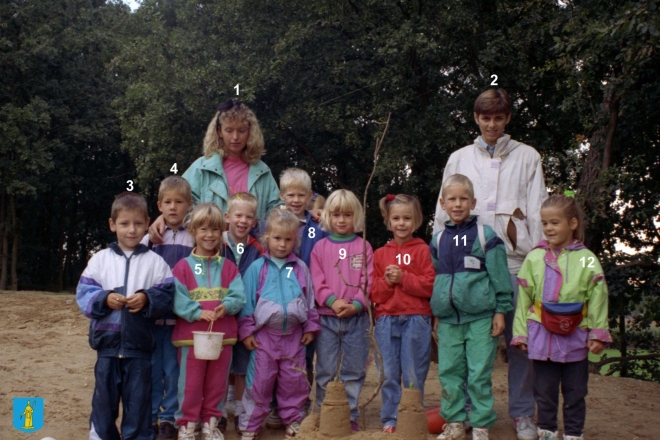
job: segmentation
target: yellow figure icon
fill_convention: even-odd
[[[21,416],[25,416],[24,422],[23,429],[34,429],[33,422],[33,418],[32,414],[34,410],[30,405],[30,401],[28,400],[26,407],[24,411]]]

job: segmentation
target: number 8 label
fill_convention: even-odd
[[[310,227],[308,233],[308,238],[310,239],[314,239],[315,237],[315,229],[314,227]]]

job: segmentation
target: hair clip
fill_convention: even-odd
[[[568,197],[575,198],[575,192],[572,190],[564,190],[563,193],[564,196]]]
[[[236,197],[238,200],[242,200],[242,195],[240,193],[236,193]]]
[[[396,196],[392,194],[387,194],[385,198],[386,200],[386,202],[390,202],[394,200]]]

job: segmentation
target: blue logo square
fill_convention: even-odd
[[[13,400],[13,424],[14,428],[20,431],[28,433],[42,429],[44,425],[44,399],[37,397],[15,397]]]

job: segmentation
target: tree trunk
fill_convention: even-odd
[[[15,196],[11,194],[10,199],[10,209],[12,229],[13,234],[12,241],[11,270],[11,283],[10,290],[18,290],[17,262],[18,264],[18,253],[20,237],[19,228],[17,227],[17,223],[15,203]]]
[[[620,356],[623,358],[627,357],[627,346],[626,323],[626,318],[624,314],[619,314],[619,326]],[[625,361],[620,364],[620,377],[628,377],[628,371],[627,364]]]
[[[5,201],[5,195],[4,193],[0,195],[0,232],[1,236],[0,253],[0,290],[6,290],[7,276],[8,250],[8,239],[9,229],[6,216]]]
[[[604,170],[611,167],[613,143],[617,128],[619,111],[620,96],[615,96],[617,90],[613,90],[611,99],[608,104],[610,114],[607,134],[604,147],[602,169]]]

